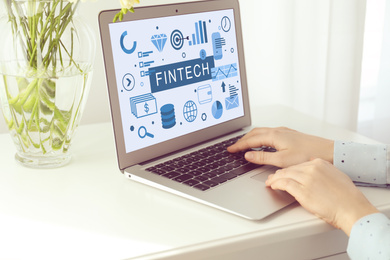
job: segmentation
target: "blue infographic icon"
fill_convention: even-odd
[[[138,58],[143,58],[148,57],[154,52],[152,51],[148,51],[146,52],[138,52]]]
[[[189,122],[193,122],[197,118],[197,114],[198,112],[196,104],[191,100],[185,103],[183,110],[183,115],[186,121]]]
[[[148,93],[149,94],[146,94],[130,98],[130,104],[132,113],[138,118],[139,118],[155,114],[157,113],[157,104],[156,99],[152,94]]]
[[[224,66],[216,67],[215,67],[211,69],[213,82],[214,81],[216,81],[234,77],[238,76],[237,62],[233,64],[229,64]]]
[[[151,138],[155,138],[153,137],[155,136],[147,131],[145,126],[141,126],[138,130],[138,136],[142,139],[143,139],[147,136]]]
[[[203,48],[200,52],[200,58],[203,60],[205,60],[207,56],[207,54],[205,50]]]
[[[229,92],[231,97],[234,96],[238,95],[238,93],[239,89],[234,86],[236,85],[229,85]]]
[[[239,102],[238,95],[233,95],[235,96],[231,96],[225,99],[226,110],[234,109],[235,108],[239,107]]]
[[[160,108],[162,124],[162,127],[165,129],[169,129],[176,125],[176,121],[174,105],[172,104],[166,104]]]
[[[221,103],[222,102],[216,101],[215,101],[212,106],[212,114],[215,119],[217,119],[221,118],[222,114],[223,114],[223,107]]]
[[[234,109],[235,108],[239,107],[239,103],[238,94],[239,89],[237,89],[234,85],[230,85],[229,87],[230,97],[226,98],[225,101],[226,110]]]
[[[205,113],[203,113],[201,117],[202,121],[206,121],[207,119],[207,114]]]
[[[212,38],[214,55],[214,59],[217,60],[221,60],[223,57],[223,51],[222,47],[225,45],[226,45],[225,39],[221,37],[220,33],[218,32],[216,32],[212,34]]]
[[[158,34],[160,35],[156,35],[152,36],[151,40],[152,42],[159,52],[162,52],[164,48],[167,41],[167,35],[165,34]]]
[[[133,43],[133,47],[131,49],[127,49],[124,44],[124,40],[127,35],[127,31],[125,31],[121,36],[120,41],[120,45],[123,51],[127,54],[131,54],[135,51],[137,46],[137,42],[135,40]]]
[[[222,30],[226,32],[230,31],[231,27],[231,20],[226,16],[224,16],[221,21],[221,26]]]
[[[206,22],[204,21],[199,21],[195,23],[195,32],[196,33],[192,34],[192,40],[188,41],[190,46],[199,44],[203,44],[208,43],[207,30]]]
[[[184,43],[184,38],[182,32],[178,30],[174,30],[172,33],[170,38],[172,47],[176,50],[180,50],[183,47]]]
[[[224,94],[226,91],[226,85],[223,81],[221,85],[222,91]]]
[[[208,103],[212,101],[212,90],[211,85],[208,84],[208,85],[201,86],[197,88],[198,100],[198,101],[200,104],[204,104]]]
[[[135,85],[135,80],[133,75],[129,73],[128,73],[126,74],[125,74],[122,80],[122,84],[125,90],[130,91],[134,89]]]

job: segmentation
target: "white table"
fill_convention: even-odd
[[[347,236],[308,213],[296,203],[262,221],[250,221],[128,180],[118,171],[111,124],[104,123],[94,125],[84,125],[79,128],[73,144],[74,159],[67,167],[51,170],[38,170],[25,168],[15,163],[14,158],[15,149],[8,134],[0,135],[0,259],[125,259],[129,258],[152,259],[167,257],[169,259],[191,259],[203,257],[213,259],[262,259],[290,259],[317,258],[345,252]],[[254,124],[258,126],[287,126],[308,133],[335,139],[344,139],[363,142],[373,142],[355,133],[332,126],[283,107],[254,107]],[[390,190],[374,188],[361,188],[369,200],[390,217]]]

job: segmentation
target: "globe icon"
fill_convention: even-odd
[[[183,115],[186,121],[191,122],[192,122],[197,118],[197,114],[198,112],[196,104],[191,100],[185,103],[183,110]]]

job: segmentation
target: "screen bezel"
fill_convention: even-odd
[[[207,141],[241,129],[250,125],[251,121],[248,92],[241,23],[240,13],[238,0],[212,0],[186,3],[152,6],[135,8],[135,13],[125,15],[122,22],[155,18],[215,11],[233,9],[235,21],[239,63],[240,76],[244,109],[244,116],[204,129],[135,151],[126,154],[124,137],[116,78],[111,43],[110,39],[109,24],[113,23],[113,19],[115,15],[120,10],[110,10],[102,11],[99,15],[99,22],[102,45],[109,99],[111,110],[111,115],[118,159],[118,164],[121,171],[131,166],[181,150],[199,143]]]

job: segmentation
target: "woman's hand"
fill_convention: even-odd
[[[305,209],[337,228],[341,229],[349,236],[354,223],[361,218],[367,215],[379,212],[364,196],[347,175],[337,169],[329,162],[320,159],[317,159],[277,171],[274,175],[270,175],[265,184],[273,189],[286,191],[292,195]]]
[[[269,146],[278,150],[274,153],[257,151],[251,151],[246,153],[245,158],[249,161],[254,163],[272,165],[283,168],[287,167],[308,161],[313,158],[320,158],[333,163],[333,159],[334,141],[322,138],[301,133],[291,129],[285,128],[258,128],[254,129],[234,144],[228,148],[229,152],[233,153],[253,148],[257,148],[263,146]]]

